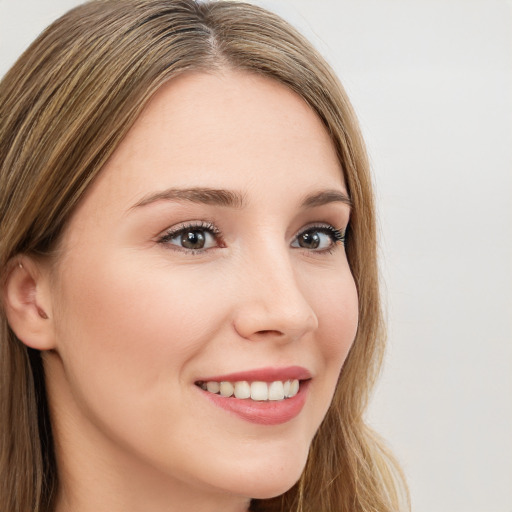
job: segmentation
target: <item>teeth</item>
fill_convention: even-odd
[[[256,381],[251,383],[246,381],[232,382],[225,381],[219,382],[213,381],[203,382],[199,384],[201,388],[215,394],[219,394],[225,397],[230,397],[234,395],[237,399],[251,399],[255,401],[279,401],[288,398],[292,398],[298,393],[300,385],[299,380],[295,379],[293,380],[268,382]]]
[[[229,397],[233,395],[234,391],[234,387],[232,383],[224,381],[220,383],[220,395],[225,397]],[[207,385],[208,387],[208,382]]]
[[[243,399],[250,398],[251,396],[251,388],[250,384],[246,381],[242,381],[240,382],[236,382],[235,384],[234,393],[235,397],[239,399]]]
[[[268,387],[267,383],[263,382],[256,381],[251,384],[251,399],[257,401],[264,401],[268,400]]]
[[[283,400],[285,396],[284,391],[284,387],[283,382],[279,381],[276,381],[271,383],[268,387],[268,396],[269,400]]]
[[[289,397],[293,397],[294,396],[298,393],[299,389],[299,381],[297,380],[293,380],[290,384]]]
[[[217,382],[211,381],[206,383],[206,387],[209,392],[214,393],[218,393],[220,390],[220,384]]]

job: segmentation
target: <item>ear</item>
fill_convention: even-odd
[[[19,340],[29,347],[39,350],[49,350],[54,348],[54,338],[48,272],[44,270],[42,265],[29,256],[18,257],[11,261],[11,268],[3,288],[3,301],[8,323]]]

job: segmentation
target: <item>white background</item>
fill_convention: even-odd
[[[388,439],[408,475],[414,512],[512,512],[512,29],[512,2],[505,0],[271,0],[261,3],[282,14],[312,39],[338,72],[356,108],[369,147],[379,205],[381,257],[389,330],[389,347],[385,370],[377,388],[369,415],[370,422]],[[0,0],[0,76],[39,32],[58,15],[79,2],[70,0]]]

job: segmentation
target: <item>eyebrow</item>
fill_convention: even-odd
[[[244,195],[238,192],[222,189],[205,188],[195,187],[181,189],[173,188],[147,195],[134,205],[131,209],[144,206],[161,200],[176,201],[187,201],[196,203],[236,208],[242,208],[244,205]]]
[[[171,188],[144,196],[143,198],[130,208],[130,210],[148,205],[161,200],[174,201],[187,201],[195,203],[227,207],[240,209],[244,207],[245,203],[244,193],[230,190],[209,188],[195,187],[193,188]],[[301,203],[301,208],[313,208],[336,202],[341,202],[351,207],[352,203],[349,197],[344,192],[336,190],[324,190],[319,192],[308,195],[304,197]]]
[[[348,195],[341,191],[335,190],[325,190],[314,194],[306,196],[301,203],[302,207],[307,208],[312,208],[335,202],[340,202],[352,207],[352,202]]]

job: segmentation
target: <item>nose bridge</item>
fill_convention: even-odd
[[[245,337],[259,336],[263,333],[268,335],[273,334],[285,339],[294,339],[299,338],[307,332],[316,329],[319,323],[313,308],[298,281],[290,251],[284,244],[264,244],[248,254],[243,254],[243,283],[244,291],[239,307],[236,322],[237,331]]]

